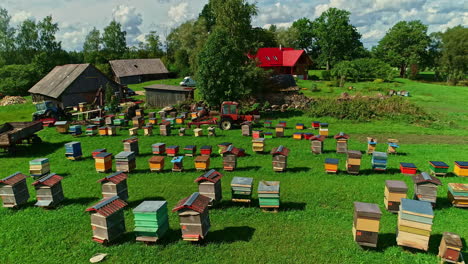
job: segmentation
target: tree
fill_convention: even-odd
[[[336,64],[331,71],[332,76],[340,78],[340,87],[342,87],[347,78],[351,78],[356,82],[366,80],[381,79],[389,81],[393,79],[395,72],[393,68],[388,64],[378,59],[370,58],[362,58],[349,61],[342,61]]]
[[[299,33],[296,28],[290,27],[288,28],[278,28],[275,32],[276,37],[278,44],[284,47],[289,47],[296,48],[297,40],[299,37]]]
[[[379,42],[374,51],[375,56],[390,64],[392,66],[400,68],[400,77],[406,76],[406,70],[410,65],[421,63],[430,42],[430,40],[427,34],[427,26],[418,20],[413,21],[401,21],[394,25]]]
[[[211,1],[209,1],[203,8],[201,13],[199,15],[199,20],[202,19],[204,20],[204,24],[207,32],[211,32],[215,24],[216,23],[214,14],[212,8]]]
[[[103,59],[100,53],[102,45],[102,40],[100,35],[100,31],[94,27],[87,35],[84,42],[83,47],[84,58],[85,62],[96,64],[104,62],[103,61]]]
[[[0,68],[0,79],[2,80],[0,83],[0,93],[7,95],[27,95],[29,90],[34,84],[40,80],[40,76],[36,70],[36,66],[32,64],[19,65],[13,64],[15,65],[8,65]]]
[[[10,26],[11,17],[6,9],[0,8],[0,66],[7,64],[11,64],[14,59],[12,53],[15,49],[15,29]]]
[[[307,53],[311,53],[314,48],[314,35],[313,22],[306,18],[302,18],[293,22],[292,26],[291,26],[297,33],[297,39],[296,39],[294,47],[297,48],[306,50]]]
[[[467,28],[460,25],[455,27],[447,29],[445,33],[443,33],[442,38],[442,45],[441,54],[442,52],[440,63],[441,69],[445,76],[448,83],[456,84],[459,81],[465,79],[468,74],[468,28]]]
[[[118,59],[122,58],[127,50],[126,39],[126,32],[121,29],[121,24],[113,20],[108,26],[104,28],[104,32],[102,37],[103,47],[103,51],[107,60]]]
[[[252,42],[255,44],[255,48],[268,47],[274,47],[278,46],[278,41],[277,43],[275,33],[265,29],[258,27],[256,27],[252,29],[253,37]]]
[[[145,36],[146,43],[144,46],[145,50],[148,52],[148,56],[152,58],[158,58],[162,56],[163,52],[161,47],[162,45],[160,41],[159,36],[156,31],[151,31],[150,33]]]
[[[318,59],[321,63],[326,65],[328,71],[331,67],[331,66],[342,60],[349,60],[362,56],[364,49],[360,39],[361,36],[353,25],[351,25],[349,20],[350,12],[334,8],[330,8],[312,23],[313,33],[316,39],[316,42],[320,51]]]
[[[52,17],[47,15],[42,21],[37,24],[37,28],[39,33],[38,43],[39,41],[39,50],[45,52],[50,55],[54,54],[61,50],[61,42],[57,41],[55,35],[59,30],[58,24],[52,22]]]
[[[18,31],[16,38],[16,41],[18,48],[19,53],[21,57],[19,61],[23,64],[27,64],[31,62],[34,56],[39,49],[40,48],[38,28],[34,20],[28,19],[22,22],[19,26]]]

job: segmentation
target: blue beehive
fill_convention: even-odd
[[[372,157],[372,168],[375,170],[385,171],[387,167],[387,157],[388,157],[387,153],[383,152],[373,152]]]
[[[65,154],[66,158],[72,160],[76,160],[82,157],[82,152],[81,143],[79,142],[71,142],[65,144]]]
[[[82,134],[82,127],[79,125],[72,125],[74,126],[70,126],[69,131],[70,134],[74,136],[77,136]]]

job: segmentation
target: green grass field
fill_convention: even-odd
[[[348,149],[366,151],[365,136],[374,136],[379,140],[378,151],[386,151],[385,140],[390,137],[400,139],[399,155],[389,157],[388,171],[382,174],[371,171],[370,156],[364,155],[360,175],[355,176],[344,173],[345,154],[335,154],[335,141],[330,138],[325,141],[325,154],[311,155],[309,141],[292,139],[294,123],[301,122],[309,126],[314,119],[299,114],[274,118],[274,124],[279,120],[287,120],[286,138],[267,139],[267,151],[281,144],[291,149],[286,173],[276,173],[272,171],[270,154],[254,154],[251,149],[251,138],[241,136],[240,130],[219,131],[216,138],[201,137],[195,138],[191,130],[186,137],[139,136],[140,154],[137,158],[137,170],[129,176],[129,206],[125,211],[127,234],[114,245],[106,247],[93,242],[89,214],[84,210],[101,199],[100,184],[95,181],[106,175],[95,172],[91,152],[95,148],[105,148],[115,155],[123,150],[122,139],[129,137],[127,130],[120,130],[117,137],[78,137],[58,134],[53,127],[39,133],[44,143],[33,146],[21,146],[14,155],[0,154],[1,176],[5,177],[17,171],[28,172],[28,162],[35,158],[46,157],[50,159],[52,171],[65,177],[62,183],[66,199],[56,210],[44,210],[33,206],[35,200],[32,179],[28,179],[31,198],[28,205],[16,210],[0,208],[0,224],[2,231],[0,246],[5,254],[0,254],[0,263],[86,263],[91,256],[99,252],[108,253],[107,263],[436,263],[441,234],[446,231],[457,233],[466,239],[468,235],[466,224],[468,211],[451,207],[447,199],[447,182],[468,183],[468,178],[450,177],[441,179],[444,185],[438,188],[438,203],[428,252],[408,251],[396,245],[395,236],[397,216],[385,211],[383,203],[384,181],[389,179],[405,181],[409,187],[408,197],[413,197],[412,178],[400,174],[398,168],[399,162],[414,162],[421,171],[428,171],[428,160],[443,160],[452,166],[455,160],[468,161],[468,136],[466,107],[463,102],[468,98],[467,90],[461,87],[425,84],[397,79],[402,84],[397,90],[409,90],[413,96],[408,99],[441,116],[442,121],[453,120],[453,124],[439,129],[415,126],[410,124],[382,120],[362,123],[326,118],[319,120],[330,123],[330,135],[343,131],[351,135]],[[136,243],[132,232],[134,227],[132,209],[144,200],[167,200],[170,209],[181,199],[198,190],[193,180],[202,173],[194,171],[193,157],[184,158],[185,171],[181,173],[170,172],[170,160],[166,157],[166,171],[162,173],[150,173],[147,161],[151,156],[151,144],[161,142],[171,145],[213,145],[216,153],[216,144],[226,141],[233,142],[235,146],[245,148],[249,156],[238,159],[238,171],[223,173],[221,156],[212,156],[211,167],[222,172],[223,202],[217,207],[210,210],[211,229],[204,244],[193,244],[182,241],[177,214],[169,211],[170,229],[165,238],[153,246]],[[254,177],[254,199],[257,199],[256,189],[260,180],[279,180],[281,184],[281,210],[278,214],[261,212],[256,201],[249,207],[230,204],[230,182],[233,176]],[[362,249],[352,240],[353,201],[377,203],[383,211],[378,247],[375,251]],[[31,105],[0,107],[0,121],[30,120]],[[69,161],[64,158],[64,144],[78,139],[82,144],[85,157],[82,161]],[[340,174],[330,176],[324,172],[323,161],[329,157],[340,158]],[[328,96],[325,91],[321,91],[322,96]]]

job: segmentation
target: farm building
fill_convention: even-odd
[[[168,78],[169,73],[162,61],[159,59],[131,59],[129,60],[115,60],[109,61],[112,70],[114,75],[115,81],[123,85],[134,84],[148,81],[152,80],[163,79]]]
[[[91,103],[95,100],[97,94],[100,88],[105,89],[108,84],[112,86],[116,91],[120,89],[119,85],[107,77],[91,64],[66,64],[68,65],[57,66],[42,79],[31,88],[28,92],[31,93],[33,102],[52,101],[53,103],[62,107],[76,106],[80,103],[84,102]]]
[[[301,79],[308,80],[308,67],[312,65],[312,61],[309,57],[304,50],[295,50],[292,48],[272,47],[270,48],[260,48],[256,55],[250,55],[249,57],[252,59],[258,59],[259,63],[258,66],[266,70],[273,70],[274,75],[285,74],[289,74],[294,75]]]
[[[148,107],[164,107],[168,105],[175,104],[185,101],[189,99],[193,99],[193,88],[180,86],[157,84],[144,87],[146,94],[146,103]]]

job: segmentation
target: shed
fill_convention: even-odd
[[[162,61],[159,59],[130,59],[128,60],[113,60],[109,61],[116,82],[124,85],[133,84],[144,82],[152,80],[163,79],[168,78],[169,73]]]
[[[148,86],[144,87],[146,94],[146,106],[156,108],[164,107],[168,105],[172,105],[180,103],[194,98],[193,95],[194,88],[170,85],[158,84]]]
[[[121,171],[114,173],[103,178],[97,181],[101,183],[102,194],[103,198],[109,198],[114,196],[118,196],[120,199],[124,200],[128,200],[128,192],[127,183],[126,181],[128,177],[126,174]]]
[[[105,91],[107,84],[114,88],[114,91],[120,91],[120,85],[111,80],[105,75],[91,64],[66,64],[68,65],[57,66],[42,79],[31,88],[28,92],[32,94],[32,98],[33,102],[52,101],[53,103],[62,107],[76,106],[82,102],[92,103],[95,99],[98,91],[101,87]],[[100,99],[104,100],[104,96]]]
[[[199,193],[210,198],[211,200],[211,205],[215,202],[223,200],[222,199],[222,194],[221,179],[223,176],[222,174],[213,169],[211,169],[211,170],[207,172],[195,179],[195,182],[198,183],[199,189]]]
[[[54,207],[63,200],[64,200],[64,196],[62,187],[61,183],[62,177],[54,173],[47,175],[42,177],[36,181],[31,184],[35,187],[36,193],[36,197],[38,201],[36,202],[35,206],[48,208],[50,207]]]
[[[27,188],[26,181],[26,176],[19,172],[17,172],[5,178],[0,180],[0,194],[2,198],[3,202],[3,207],[7,207],[10,208],[18,206],[26,203],[30,196]]]
[[[281,145],[279,147],[272,149],[271,154],[273,157],[272,163],[273,167],[273,170],[277,172],[282,172],[286,170],[287,166],[287,158],[289,153],[289,149]]]
[[[208,206],[211,200],[210,198],[199,193],[197,191],[191,195],[179,201],[177,205],[171,210],[174,212],[178,212],[180,224],[182,232],[182,236],[183,240],[190,241],[198,241],[205,238],[210,228],[210,220],[209,215]]]
[[[109,198],[105,198],[93,206],[85,210],[91,213],[91,224],[93,232],[93,240],[100,243],[105,243],[113,241],[122,235],[125,231],[125,219],[123,210],[128,204],[117,196],[114,196]]]

